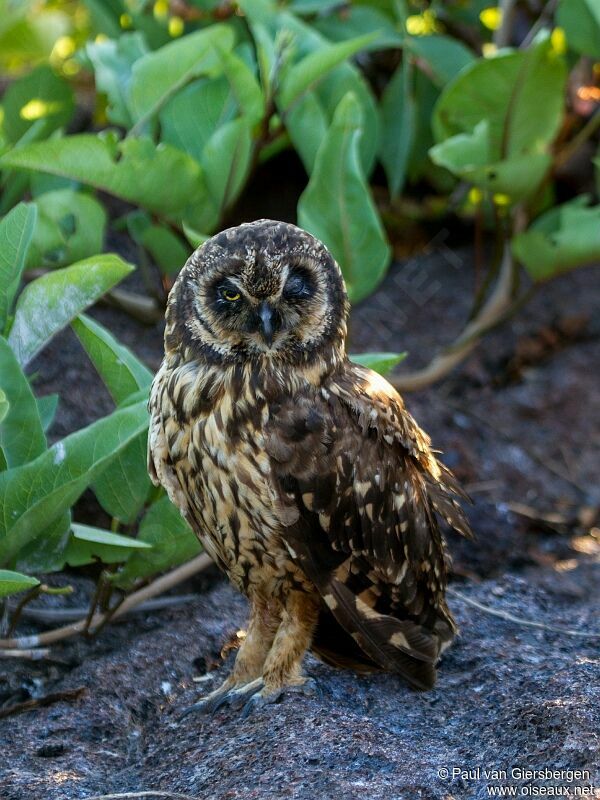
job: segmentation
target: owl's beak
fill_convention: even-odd
[[[258,309],[259,325],[259,330],[265,342],[270,348],[273,342],[275,309],[266,302],[262,302]]]

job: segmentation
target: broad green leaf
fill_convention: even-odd
[[[162,140],[187,153],[201,163],[205,146],[217,129],[234,118],[237,108],[226,77],[220,76],[216,78],[201,78],[180,91],[164,106],[159,116],[162,136]]]
[[[134,538],[127,537],[97,528],[79,524],[72,524],[72,534],[67,545],[64,555],[65,562],[74,567],[92,563],[98,560],[106,564],[121,563],[127,560],[133,552],[153,546]]]
[[[7,341],[0,337],[0,386],[9,405],[8,411],[0,424],[0,448],[3,452],[6,463],[9,468],[18,466],[32,460],[46,450],[46,439],[35,399],[28,381]]]
[[[43,193],[34,201],[38,211],[38,217],[28,259],[28,267],[60,266],[78,261],[102,251],[103,247],[107,216],[103,206],[93,196],[66,188]]]
[[[265,113],[265,102],[261,88],[252,70],[237,54],[228,50],[215,46],[222,70],[230,86],[232,94],[240,111],[247,120],[251,126],[257,124],[263,117]]]
[[[111,516],[125,524],[133,524],[142,509],[147,499],[152,486],[147,469],[147,434],[145,430],[127,446],[121,450],[93,484],[92,488],[102,508]]]
[[[20,548],[12,566],[20,570],[37,573],[59,571],[65,566],[65,550],[70,536],[71,518],[70,510],[66,510],[56,519],[39,531],[35,539]]]
[[[596,59],[600,58],[600,6],[596,0],[561,0],[556,13],[556,24],[564,29],[569,47],[579,53]]]
[[[322,106],[314,92],[308,92],[301,97],[290,110],[286,116],[286,129],[296,150],[301,158],[308,175],[312,174],[317,153],[320,145],[327,132],[328,126],[328,118]]]
[[[148,509],[140,525],[138,539],[153,545],[152,549],[134,553],[116,577],[116,584],[123,588],[130,587],[136,579],[142,579],[174,567],[191,559],[201,551],[201,547],[196,536],[176,508],[167,497],[163,496]]]
[[[551,156],[543,153],[516,154],[501,161],[494,162],[490,156],[492,148],[489,122],[483,119],[476,127],[472,134],[458,134],[433,147],[429,153],[434,163],[447,169],[457,176],[493,193],[501,193],[507,195],[513,203],[532,193],[538,186],[551,165]]]
[[[403,46],[404,38],[395,27],[391,18],[377,9],[363,5],[352,5],[341,7],[337,3],[339,10],[327,15],[320,15],[311,23],[322,35],[333,41],[343,41],[356,36],[372,33],[376,35],[372,46],[377,49],[394,48],[399,48]]]
[[[43,430],[47,431],[50,427],[54,419],[57,410],[59,398],[59,394],[52,394],[40,397],[36,397],[36,402]]]
[[[416,120],[415,105],[412,83],[412,67],[408,61],[399,66],[385,90],[381,102],[381,137],[379,154],[386,173],[392,199],[401,193],[405,180],[408,162],[414,140]]]
[[[234,43],[234,35],[229,27],[221,24],[202,29],[165,45],[159,49],[144,56],[134,64],[130,90],[131,108],[134,118],[139,121],[150,118],[157,113],[172,96],[192,80],[202,75],[216,75],[221,69],[219,51],[231,50]]]
[[[332,45],[324,45],[305,56],[289,70],[282,81],[279,93],[278,104],[282,111],[286,111],[300,96],[315,86],[329,71],[374,42],[376,36],[372,33]]]
[[[360,106],[355,96],[350,92],[340,103],[328,132],[319,149],[311,179],[298,204],[299,224],[324,242],[330,249],[342,268],[350,298],[357,301],[369,294],[383,278],[391,257],[384,230],[373,202],[361,167],[358,142],[362,127],[362,118]]]
[[[202,162],[209,191],[221,214],[225,209],[229,207],[239,194],[245,183],[251,163],[252,149],[252,138],[248,123],[243,117],[222,125],[213,135],[205,147]]]
[[[150,225],[144,231],[139,242],[147,249],[163,274],[176,275],[187,260],[190,254],[190,250],[175,233],[167,227],[158,225]]]
[[[558,131],[563,115],[563,99],[566,71],[564,61],[554,53],[547,39],[529,50],[499,55],[493,58],[479,60],[462,70],[444,90],[436,107],[433,119],[433,127],[437,140],[441,141],[457,134],[472,132],[478,123],[485,119],[489,121],[490,149],[490,160],[495,162],[504,157],[529,153],[543,153]]]
[[[2,102],[4,111],[3,128],[9,141],[16,143],[29,132],[30,138],[45,139],[55,130],[69,122],[74,110],[74,99],[72,89],[64,79],[55,74],[48,65],[40,65],[25,76],[10,84],[4,95]]]
[[[34,205],[21,203],[9,212],[0,222],[0,334],[6,331],[8,320],[21,278],[35,226],[37,211]]]
[[[456,39],[441,35],[432,35],[428,36],[415,36],[406,38],[405,44],[408,49],[426,62],[429,66],[434,80],[437,86],[443,87],[467,66],[475,62],[475,56],[468,48]]]
[[[72,529],[74,537],[80,540],[118,547],[123,547],[131,549],[151,549],[153,544],[137,539],[135,539],[102,529],[96,527],[79,524],[73,524]]]
[[[5,597],[37,586],[41,583],[37,578],[20,573],[8,570],[0,570],[0,597]]]
[[[57,332],[67,325],[72,319],[98,299],[133,270],[133,266],[125,262],[117,255],[105,254],[81,261],[69,267],[46,274],[29,284],[21,294],[16,305],[14,322],[8,340],[20,364],[24,367]]]
[[[122,403],[136,391],[141,390],[147,394],[153,375],[129,349],[117,342],[110,332],[89,317],[82,315],[73,321],[72,326],[114,400],[118,404]],[[133,523],[145,502],[151,487],[146,465],[147,438],[145,430],[117,455],[114,460],[94,483],[93,489],[101,505],[108,514],[124,523]]]
[[[106,94],[108,100],[107,117],[113,123],[128,128],[134,123],[130,110],[130,89],[133,64],[148,52],[146,44],[142,35],[137,32],[122,35],[113,40],[89,42],[86,47],[86,53],[94,69],[96,91]]]
[[[546,212],[532,224],[528,230],[515,236],[512,241],[513,254],[524,266],[534,281],[546,280],[574,268],[591,263],[600,259],[600,205],[585,208],[586,198],[582,197]]]
[[[354,362],[362,366],[367,367],[375,371],[384,376],[390,372],[394,367],[406,358],[407,353],[382,353],[374,352],[372,353],[351,354],[350,359]]]
[[[31,463],[0,473],[0,563],[9,563],[20,550],[41,535],[50,523],[61,516],[124,448],[147,428],[146,400],[118,410],[107,417],[61,440]]]
[[[164,143],[157,145],[145,138],[116,141],[113,136],[100,137],[88,134],[81,134],[24,146],[6,153],[0,160],[0,166],[43,172],[68,178],[90,185],[164,216],[180,224],[182,219],[190,218],[209,229],[217,221],[211,204],[200,165],[186,154]]]
[[[92,318],[85,315],[78,315],[71,323],[73,329],[116,404],[120,404],[137,390],[141,389],[148,390],[152,380],[152,373],[127,347],[119,343],[109,331]]]
[[[0,388],[0,425],[6,417],[8,413],[10,406],[8,400],[4,391]]]

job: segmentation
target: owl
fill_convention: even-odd
[[[225,230],[203,244],[189,258],[172,288],[166,312],[165,355],[150,392],[149,471],[156,486],[161,483],[218,566],[250,602],[250,621],[230,675],[221,686],[193,708],[212,711],[224,704],[247,709],[276,700],[283,691],[314,691],[314,684],[302,674],[302,658],[309,649],[329,664],[361,671],[386,670],[402,676],[415,690],[433,687],[439,655],[451,642],[457,629],[446,603],[447,561],[439,518],[464,535],[471,533],[458,499],[465,496],[450,472],[435,456],[430,441],[405,408],[402,398],[382,376],[349,360],[346,351],[348,300],[340,268],[322,243],[298,227],[277,221],[261,220]]]

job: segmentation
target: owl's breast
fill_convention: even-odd
[[[312,585],[292,561],[282,539],[282,512],[272,481],[270,459],[265,450],[264,430],[269,418],[268,404],[260,399],[234,398],[227,393],[210,408],[182,423],[175,412],[169,413],[163,404],[162,421],[169,458],[185,501],[182,510],[207,551],[238,589],[247,594],[258,593],[274,596],[287,593],[291,589],[313,590]]]

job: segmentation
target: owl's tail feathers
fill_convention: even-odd
[[[436,679],[436,664],[444,642],[436,633],[410,620],[402,620],[376,611],[365,603],[340,581],[334,578],[328,585],[324,600],[335,619],[350,636],[367,660],[371,660],[376,667],[399,674],[415,689],[424,690],[432,688]],[[320,649],[326,661],[328,645],[324,644]],[[319,640],[312,646],[319,654]]]

